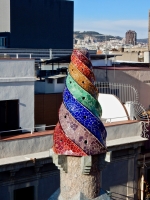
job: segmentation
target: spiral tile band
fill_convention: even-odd
[[[85,90],[89,93],[94,97],[97,98],[98,96],[98,91],[96,87],[88,80],[86,76],[85,76],[71,63],[70,62],[69,68],[69,72],[72,77],[75,81],[77,83]]]
[[[71,94],[81,103],[87,108],[94,114],[98,117],[100,117],[102,113],[102,110],[100,105],[98,101],[82,88],[76,83],[70,75],[68,75],[66,81],[66,85]]]
[[[73,142],[67,137],[66,137],[64,132],[63,131],[61,126],[59,122],[56,126],[55,130],[54,131],[54,139],[55,145],[53,147],[54,152],[58,154],[68,155],[81,156],[86,156],[87,154]]]
[[[73,49],[72,55],[73,55],[77,56],[80,61],[81,59],[81,63],[82,62],[90,69],[92,69],[92,64],[90,60],[89,59],[89,53],[83,52],[86,54],[83,54],[82,50],[75,49],[74,51]]]
[[[94,73],[82,62],[74,55],[72,53],[71,58],[71,63],[75,65],[78,70],[84,75],[93,83],[94,83],[95,79]]]
[[[59,121],[55,129],[54,134],[54,144],[53,149],[57,154],[64,155],[82,156],[99,154],[106,152],[106,138],[107,134],[104,126],[100,119],[102,111],[101,107],[97,99],[99,93],[93,83],[95,79],[94,75],[92,71],[92,65],[89,59],[89,54],[87,49],[73,50],[73,51],[71,58],[71,62],[69,66],[69,72],[66,81],[66,86],[63,92],[63,102],[60,108],[59,113]]]
[[[62,128],[66,134],[71,140],[75,142],[75,144],[79,146],[83,149],[85,153],[89,155],[94,154],[101,153],[103,150],[105,153],[105,149],[103,146],[95,136],[91,134],[88,130],[77,121],[66,108],[63,103],[60,108],[59,115],[59,117]]]

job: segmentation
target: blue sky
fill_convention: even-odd
[[[77,31],[96,31],[103,34],[109,34],[111,35],[124,37],[127,30],[135,30],[137,33],[137,38],[147,38],[148,36],[148,14],[150,7],[150,0],[74,0],[74,30]]]

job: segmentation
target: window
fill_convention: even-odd
[[[65,83],[65,78],[64,77],[62,78],[58,78],[57,81],[58,85],[60,83]]]
[[[6,37],[0,37],[0,47],[6,47]]]
[[[6,100],[4,101],[0,101],[0,131],[14,130],[19,128],[19,103],[18,105],[19,101],[17,100]],[[13,132],[8,133],[11,134],[15,132]],[[6,136],[6,133],[5,134]]]
[[[48,83],[52,84],[53,83],[53,79],[49,78],[48,81]]]
[[[22,188],[14,190],[14,200],[34,200],[34,186],[29,187],[23,188]]]

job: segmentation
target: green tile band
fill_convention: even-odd
[[[101,118],[102,113],[102,109],[98,101],[91,95],[75,82],[75,81],[71,76],[69,73],[66,80],[66,85],[71,94],[81,103],[95,115],[99,118],[100,116]]]
[[[98,97],[98,91],[94,84],[83,74],[78,70],[76,66],[71,63],[70,64],[68,69],[70,74],[77,84],[81,86],[84,90],[91,94],[93,97],[97,99]]]

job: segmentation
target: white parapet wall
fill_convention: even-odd
[[[150,61],[150,52],[146,51],[148,52],[144,52],[144,63],[149,63]]]
[[[38,94],[42,93],[46,94],[47,92],[47,94],[52,93],[62,93],[63,91],[64,90],[66,77],[67,75],[60,74],[58,75],[51,76],[46,78],[42,81],[39,80],[35,81],[35,92],[36,94],[40,93]]]
[[[128,120],[128,116],[126,111],[124,107],[120,101],[115,95],[109,94],[105,94],[99,93],[98,100],[102,108],[102,114],[101,119],[105,122],[116,122],[121,121]]]
[[[34,60],[20,59],[13,59],[15,60],[9,59],[1,59],[0,62],[0,101],[9,100],[18,100],[19,104],[18,108],[19,110],[19,125],[22,129],[29,130],[34,129],[34,83],[35,79],[34,74]]]
[[[91,60],[92,64],[92,65],[96,67],[97,66],[112,66],[112,60],[107,60],[107,61],[103,59],[104,60]]]

